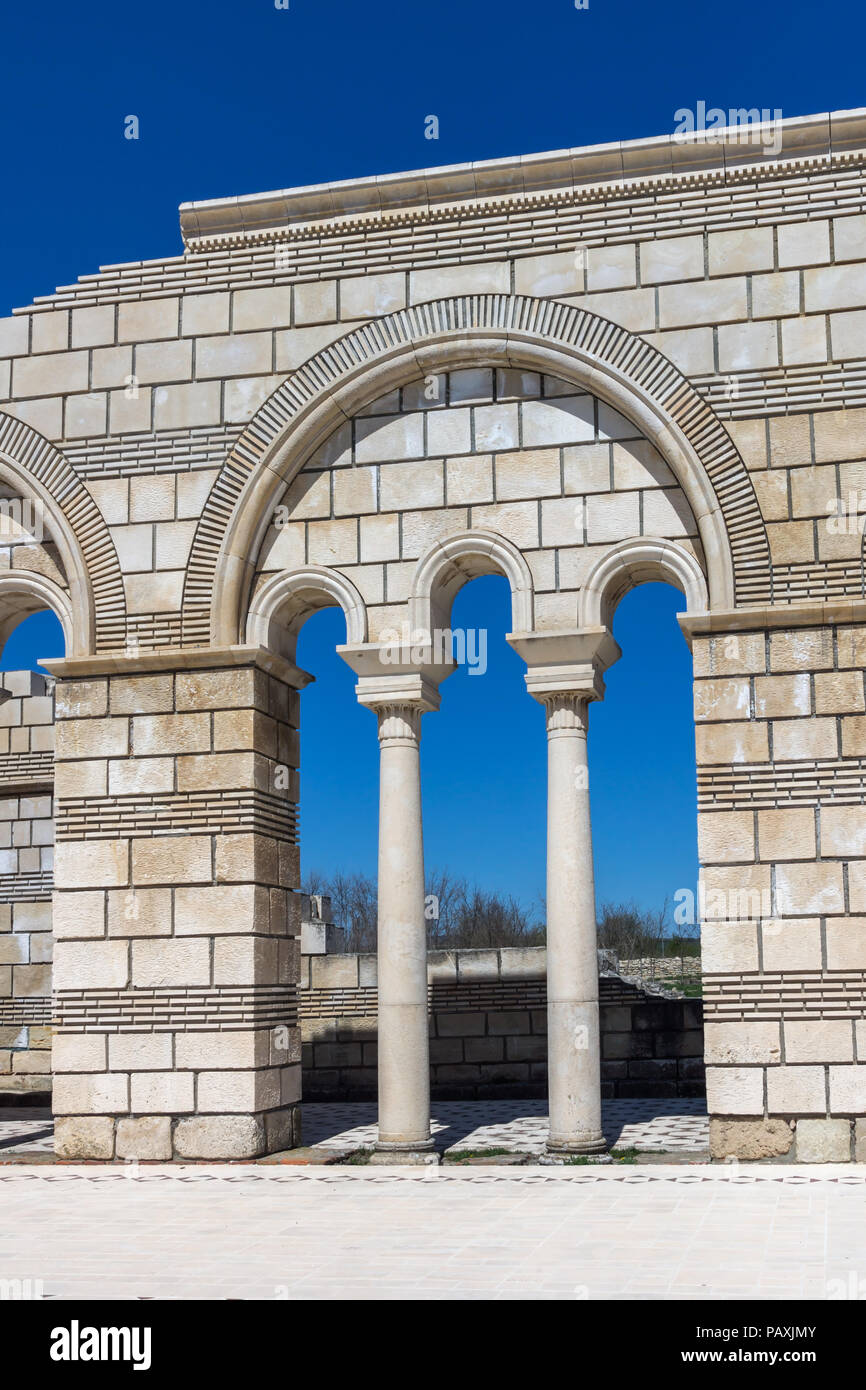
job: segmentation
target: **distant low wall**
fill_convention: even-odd
[[[546,953],[544,948],[432,952],[428,958],[432,1095],[437,1099],[542,1098],[546,1095]],[[604,1097],[703,1096],[704,1089],[702,1001],[667,998],[612,974],[601,974],[602,1088]],[[303,957],[299,1008],[303,1049],[303,1094],[306,1099],[373,1099],[376,1091],[377,990],[375,954]]]

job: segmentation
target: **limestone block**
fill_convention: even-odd
[[[758,810],[758,836],[759,856],[762,860],[777,861],[805,859],[814,859],[816,852],[815,815],[811,808]]]
[[[789,270],[763,275],[757,275],[752,278],[752,315],[754,319],[777,318],[782,316],[798,314],[800,309],[800,278],[798,272]]]
[[[586,290],[591,291],[607,290],[634,287],[637,283],[637,268],[636,261],[637,247],[635,243],[587,248],[586,259]]]
[[[844,912],[844,899],[842,867],[839,863],[780,864],[776,870],[776,908],[779,914],[785,916],[805,915],[810,916]]]
[[[12,381],[12,396],[23,398],[54,395],[58,393],[85,392],[89,389],[89,358],[86,350],[16,358],[13,364]]]
[[[300,282],[294,285],[294,323],[300,326],[331,322],[337,318],[337,286],[335,281],[321,281]]]
[[[825,264],[830,261],[829,220],[821,219],[779,225],[777,229],[779,266],[783,268]]]
[[[866,1110],[866,1064],[858,1065],[831,1065],[829,1069],[830,1087],[830,1110],[835,1114],[844,1114],[863,1115]]]
[[[177,787],[179,791],[230,790],[243,786],[266,783],[269,791],[273,786],[273,772],[269,773],[264,759],[252,752],[224,752],[209,754],[181,756],[177,761]],[[282,756],[281,761],[286,762],[286,758]]]
[[[357,524],[354,518],[348,518],[329,521],[308,523],[308,560],[313,564],[341,566],[358,563]]]
[[[183,296],[180,301],[181,323],[181,333],[185,336],[193,336],[226,333],[229,327],[230,297],[229,292],[215,292],[211,293],[195,293]]]
[[[821,928],[819,919],[801,919],[787,920],[780,918],[772,918],[761,923],[762,957],[765,971],[772,972],[790,970],[818,970],[822,969]]]
[[[175,889],[175,932],[177,936],[194,936],[230,933],[235,934],[242,930],[264,932],[269,931],[269,897],[265,886],[247,883],[199,887],[179,887]],[[263,873],[257,865],[245,863],[242,867],[249,873]],[[266,876],[272,881],[278,878],[275,863]],[[216,873],[220,877],[221,867],[218,863]]]
[[[769,227],[739,228],[729,231],[710,233],[708,237],[708,262],[710,275],[730,274],[772,270],[774,263],[773,230],[770,226]]]
[[[175,381],[188,381],[192,374],[192,343],[186,339],[175,342],[141,343],[135,348],[134,373],[140,383],[148,384]]]
[[[827,322],[824,316],[812,316],[787,319],[782,321],[782,359],[785,366],[827,361],[829,356]]]
[[[721,325],[718,330],[719,358],[719,371],[724,372],[734,372],[758,370],[777,366],[779,361],[778,339],[774,319],[733,325]]]
[[[758,1066],[721,1067],[709,1066],[706,1073],[707,1105],[710,1115],[752,1115],[759,1116],[763,1114],[763,1069]]]
[[[176,506],[178,518],[199,518],[203,508],[217,475],[216,470],[203,469],[192,472],[179,474],[176,479]]]
[[[266,332],[254,333],[237,333],[201,338],[196,341],[196,359],[195,376],[200,379],[269,374],[272,369],[272,356],[273,352],[272,335]],[[191,370],[173,379],[181,380],[191,375]]]
[[[107,428],[108,408],[108,394],[91,392],[85,395],[70,395],[65,398],[63,436],[68,439],[74,439],[104,434]]]
[[[129,841],[125,840],[111,841],[63,841],[55,847],[55,887],[66,889],[101,887],[120,887],[128,882]]]
[[[130,1077],[131,1110],[139,1114],[179,1114],[195,1111],[194,1077],[192,1073],[175,1071],[161,1072],[133,1072]]]
[[[82,681],[61,681],[56,688],[56,710],[58,719],[68,719],[74,717],[97,717],[107,714],[108,690],[107,680],[84,680]]]
[[[767,1103],[769,1113],[791,1115],[824,1114],[826,1108],[824,1067],[819,1065],[784,1065],[767,1069]]]
[[[842,745],[842,754],[846,757],[857,757],[866,754],[866,717],[862,715],[843,717],[841,721]]]
[[[609,495],[589,495],[586,501],[586,539],[589,544],[618,541],[623,535],[630,536],[640,534],[639,493],[625,493]]]
[[[150,430],[152,426],[153,393],[150,387],[139,387],[134,394],[129,393],[130,383],[122,389],[110,390],[109,395],[109,429],[112,434]],[[120,377],[121,381],[131,373],[127,372]],[[112,380],[116,380],[113,374],[115,368],[111,367]]]
[[[796,1128],[796,1162],[801,1163],[812,1163],[851,1162],[851,1122],[846,1119],[799,1119]]]
[[[732,1157],[747,1161],[781,1157],[789,1153],[794,1139],[794,1132],[787,1121],[779,1119],[754,1119],[735,1121],[721,1120],[710,1116],[710,1150],[712,1158],[721,1159]]]
[[[582,543],[584,536],[584,509],[582,503],[572,498],[544,500],[541,505],[541,515],[542,521],[541,536],[542,544],[547,547],[571,546]]]
[[[651,287],[606,291],[583,296],[573,301],[579,307],[622,326],[629,331],[643,334],[656,330],[655,290]]]
[[[816,559],[814,522],[808,521],[782,523],[769,523],[766,529],[773,563],[777,565],[796,563],[803,563]]]
[[[704,278],[704,248],[702,235],[691,235],[677,238],[666,238],[643,242],[640,246],[641,283],[645,285]]]
[[[74,1034],[56,1031],[53,1038],[52,1055],[54,1070],[59,1073],[92,1072],[104,1073],[108,1068],[106,1039],[105,1035],[95,1034]]]
[[[292,286],[273,285],[261,288],[234,291],[232,323],[236,333],[259,329],[282,328],[292,324]]]
[[[731,277],[700,283],[664,284],[659,291],[659,325],[662,329],[706,323],[711,325],[747,319],[746,279],[742,277]]]
[[[640,488],[675,487],[676,479],[656,449],[647,441],[642,439],[613,443],[612,454],[615,489],[619,491]]]
[[[256,672],[249,668],[237,670],[223,670],[178,672],[175,679],[175,691],[176,707],[179,712],[242,707],[255,703],[258,708],[267,708],[262,686],[256,683]]]
[[[823,1019],[796,1020],[787,1018],[784,1023],[785,1057],[787,1063],[829,1063],[854,1062],[854,1041],[852,1019],[827,1020]]]
[[[832,669],[834,664],[832,634],[829,628],[814,629],[796,629],[786,632],[773,632],[770,636],[770,665],[773,672]]]
[[[700,813],[698,817],[698,831],[699,857],[702,864],[723,863],[751,861],[755,858],[754,819],[752,812],[724,812]]]
[[[149,524],[139,524],[111,528],[111,535],[121,568],[125,573],[148,572],[153,569],[153,527]]]
[[[68,1118],[57,1115],[54,1127],[54,1146],[56,1157],[68,1159],[87,1159],[110,1160],[114,1157],[114,1121],[107,1117],[76,1116]]]
[[[866,1163],[866,1119],[858,1118],[854,1120],[854,1161],[858,1163]]]
[[[117,1157],[124,1159],[137,1159],[143,1161],[169,1161],[172,1156],[171,1119],[167,1116],[148,1116],[146,1117],[126,1118],[118,1120],[116,1137]]]
[[[833,359],[838,360],[862,358],[866,352],[866,311],[862,310],[849,311],[830,315],[830,325]]]
[[[523,442],[526,447],[531,448],[549,445],[573,445],[592,441],[595,436],[594,402],[592,397],[584,395],[573,395],[559,398],[555,401],[539,400],[525,401],[522,406]],[[487,441],[479,440],[479,447],[503,447]],[[476,424],[483,411],[476,410]]]
[[[172,931],[172,888],[135,888],[119,891],[109,891],[107,910],[109,937],[170,936]],[[74,903],[79,897],[96,895],[64,895]],[[100,905],[100,932],[102,910]]]
[[[836,719],[813,717],[804,719],[784,720],[774,720],[772,725],[774,759],[782,761],[833,758],[839,755]]]
[[[176,1067],[182,1069],[215,1071],[225,1069],[245,1069],[267,1066],[270,1056],[270,1045],[271,1035],[266,1029],[244,1031],[177,1033],[175,1040]]]
[[[514,293],[546,297],[559,297],[581,293],[584,288],[584,272],[574,252],[569,251],[517,258],[514,264]],[[634,253],[632,247],[632,273],[634,270]],[[633,273],[632,280],[623,282],[634,284]]]
[[[60,892],[55,895],[53,905],[53,934],[56,939],[67,938],[100,937],[104,935],[105,894],[101,890],[90,892]]]
[[[54,1074],[52,1106],[55,1115],[124,1114],[129,1112],[128,1079],[125,1073]]]
[[[339,293],[341,317],[348,320],[369,318],[386,314],[406,306],[406,277],[404,272],[387,273],[352,277],[340,281]]]
[[[169,1070],[173,1067],[172,1048],[172,1036],[168,1033],[134,1033],[132,1034],[113,1034],[108,1039],[109,1067],[111,1071],[160,1071]]]
[[[186,429],[219,423],[221,418],[221,386],[219,381],[205,381],[167,386],[160,386],[153,390],[155,429]]]
[[[173,519],[175,506],[175,479],[171,474],[134,476],[130,480],[130,522],[150,522]]]
[[[687,376],[701,375],[714,372],[716,368],[714,349],[713,330],[710,326],[698,328],[682,328],[647,335],[650,342]]]
[[[412,271],[410,275],[410,303],[415,304],[445,297],[468,294],[509,293],[511,288],[510,266],[508,262],[489,262],[454,266],[444,266]]]
[[[174,1138],[175,1154],[181,1158],[214,1159],[243,1159],[256,1157],[264,1152],[265,1140],[264,1124],[261,1116],[241,1115],[227,1115],[180,1119],[175,1127]]]
[[[750,681],[746,678],[716,678],[697,680],[694,685],[694,701],[695,719],[699,721],[712,721],[749,719],[750,711]]]
[[[143,886],[211,882],[211,842],[208,836],[156,836],[151,839],[140,839],[132,841],[132,862],[133,884]]]
[[[129,961],[127,944],[122,941],[89,940],[85,941],[60,940],[56,943],[54,969],[56,988],[66,990],[125,988],[129,982]]]
[[[503,403],[476,407],[473,412],[476,448],[482,451],[505,451],[517,449],[520,445],[519,408],[516,404]],[[528,433],[526,439],[527,444],[542,444],[555,442],[546,437],[540,439],[534,432],[531,438]],[[572,423],[565,426],[566,430],[571,430],[574,438],[583,437],[576,432],[580,424]],[[525,407],[542,405],[540,401],[525,402]]]
[[[360,520],[360,558],[362,562],[382,562],[399,558],[399,520],[396,512],[385,515],[362,516]]]
[[[278,941],[238,935],[215,938],[213,945],[213,984],[218,985],[250,985],[265,981],[274,982],[278,981]],[[199,946],[207,946],[206,942],[195,941],[190,943]]]
[[[281,1104],[281,1078],[279,1068],[242,1071],[236,1070],[201,1072],[197,1078],[197,1092],[198,1108],[201,1113],[247,1113],[251,1111],[273,1109]]]
[[[121,302],[118,309],[118,342],[141,342],[153,339],[176,338],[179,330],[179,301],[176,297],[159,300],[155,299]]]
[[[170,938],[156,939],[135,939],[132,944],[132,980],[135,988],[145,988],[173,986],[194,986],[210,984],[210,954],[208,941],[203,939],[177,940]]]
[[[799,715],[806,716],[811,713],[811,687],[809,674],[804,673],[781,676],[759,676],[755,683],[755,713],[758,718],[769,718],[787,715]]]
[[[849,916],[841,919],[829,920],[826,924],[826,949],[828,970],[866,970],[866,917]],[[852,890],[852,908],[855,908],[855,895]],[[834,866],[841,870],[842,866]],[[851,877],[849,873],[849,887]]]
[[[762,672],[766,669],[765,637],[760,633],[733,633],[705,638],[696,638],[692,644],[695,678],[713,675],[735,675]]]
[[[698,766],[720,763],[746,763],[768,761],[769,755],[767,724],[755,722],[745,722],[697,724],[696,729],[696,753]]]
[[[56,730],[56,759],[102,758],[114,756],[125,756],[129,750],[128,744],[129,730],[126,718],[104,718],[60,720]]]
[[[713,1022],[708,1020],[704,1026],[705,1047],[704,1053],[707,1064],[743,1064],[747,1065],[776,1064],[781,1061],[781,1047],[780,1024],[776,1022]]]
[[[757,923],[750,921],[741,922],[716,920],[711,922],[705,922],[702,929],[702,962],[705,975],[754,971],[758,969],[758,956]]]
[[[843,806],[823,805],[820,810],[822,855],[830,857],[866,857],[866,807],[861,805]]]
[[[205,752],[211,747],[210,719],[207,713],[184,712],[176,714],[142,715],[134,717],[132,722],[133,740],[136,754],[140,756]]]
[[[804,270],[804,288],[806,313],[834,309],[848,309],[866,304],[866,263],[830,266]]]
[[[537,502],[525,502],[496,504],[492,506],[480,506],[472,508],[472,525],[480,529],[490,529],[498,532],[510,540],[520,549],[536,548],[540,544],[538,508]]]

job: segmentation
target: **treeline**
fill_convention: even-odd
[[[545,908],[542,900],[534,911],[528,910],[513,897],[482,889],[440,870],[427,878],[425,906],[428,934],[428,949],[524,947],[545,945]],[[697,926],[684,934],[669,932],[667,903],[657,913],[641,910],[630,904],[605,904],[598,925],[598,945],[614,952],[621,959],[657,956],[690,956],[700,954],[699,933]],[[318,871],[307,876],[302,891],[308,894],[324,894],[330,896],[332,920],[347,929],[349,952],[374,953],[377,945],[377,884],[375,878],[359,873],[339,873],[329,877]]]

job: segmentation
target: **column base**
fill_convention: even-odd
[[[546,1148],[546,1153],[553,1157],[564,1157],[597,1154],[606,1152],[609,1146],[603,1134],[591,1135],[585,1138],[569,1140],[549,1139]]]
[[[371,1166],[437,1166],[441,1161],[440,1156],[432,1146],[428,1148],[400,1149],[376,1148],[370,1156],[368,1162]]]

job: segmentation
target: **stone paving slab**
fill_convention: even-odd
[[[513,1153],[540,1154],[545,1150],[548,1128],[545,1100],[504,1101],[434,1102],[432,1128],[437,1149],[441,1152],[501,1148]],[[708,1122],[704,1100],[679,1099],[606,1101],[603,1106],[603,1126],[609,1143],[616,1148],[634,1148],[646,1153],[701,1153],[708,1149]],[[305,1147],[344,1153],[373,1146],[377,1140],[376,1103],[353,1102],[341,1104],[308,1103],[303,1106],[303,1136]],[[51,1155],[53,1127],[50,1113],[28,1110],[24,1118],[13,1109],[0,1112],[0,1157],[25,1153]]]
[[[0,1169],[0,1278],[42,1279],[46,1298],[336,1300],[394,1300],[791,1299],[835,1297],[862,1276],[866,1238],[866,1172],[855,1166],[590,1168],[377,1168],[227,1166],[21,1167]]]

